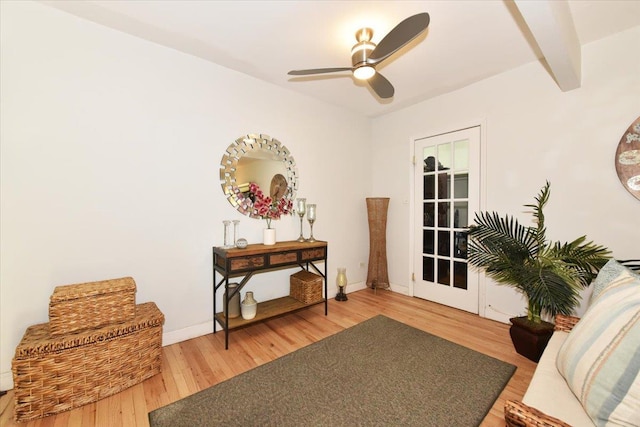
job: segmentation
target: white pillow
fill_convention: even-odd
[[[640,426],[640,280],[638,276],[625,269],[605,287],[569,335],[559,350],[556,365],[559,371],[594,423],[599,426]]]

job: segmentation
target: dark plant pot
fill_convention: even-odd
[[[510,319],[512,325],[510,328],[510,335],[515,348],[518,353],[537,363],[540,359],[543,352],[554,331],[554,324],[544,321],[537,323],[530,321],[525,317],[515,317]]]

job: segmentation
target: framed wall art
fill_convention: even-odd
[[[622,136],[618,145],[615,156],[615,168],[622,185],[635,197],[640,201],[640,117],[638,117],[629,127]]]

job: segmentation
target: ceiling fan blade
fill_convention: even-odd
[[[388,33],[378,44],[368,57],[367,62],[371,64],[376,64],[382,61],[394,53],[412,40],[428,27],[430,21],[430,17],[428,13],[420,13],[407,18],[401,22]]]
[[[316,69],[296,70],[288,71],[288,75],[306,75],[317,74],[337,72],[344,71],[350,71],[353,69],[350,67],[340,67],[336,68],[322,68]]]
[[[383,76],[380,73],[376,72],[374,76],[367,80],[369,84],[379,97],[384,99],[393,97],[395,90],[391,83]]]

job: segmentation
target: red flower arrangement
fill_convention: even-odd
[[[259,216],[267,221],[267,227],[271,229],[271,220],[276,219],[280,219],[281,216],[291,214],[293,209],[293,201],[284,197],[278,200],[274,200],[269,196],[265,195],[258,185],[252,182],[249,189],[250,197],[253,201],[253,214]]]

